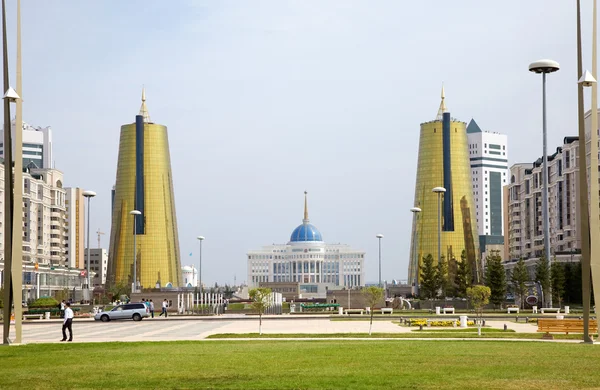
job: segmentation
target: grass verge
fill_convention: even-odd
[[[373,389],[382,388],[405,389],[557,389],[598,387],[600,375],[597,364],[600,358],[600,349],[590,345],[555,343],[533,343],[425,341],[401,344],[391,341],[322,341],[256,341],[130,343],[46,344],[17,346],[0,348],[0,360],[2,364],[2,388],[54,389],[63,388],[144,388],[287,389],[306,388]]]
[[[435,330],[437,331],[417,331],[409,333],[374,333],[370,336],[366,333],[342,333],[320,334],[284,334],[280,333],[268,334],[248,333],[242,334],[224,333],[209,335],[207,339],[239,339],[243,338],[260,339],[287,338],[296,338],[300,339],[311,338],[339,338],[343,339],[362,338],[392,338],[403,339],[426,338],[473,338],[478,339],[493,338],[516,339],[542,339],[542,333],[519,333],[507,331],[508,332],[484,332],[479,337],[476,330],[471,330],[471,332],[462,332]],[[582,334],[572,334],[568,335],[562,334],[554,334],[554,339],[578,340],[582,340]]]

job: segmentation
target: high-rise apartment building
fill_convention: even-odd
[[[477,223],[477,229],[479,237],[480,256],[484,262],[486,256],[493,250],[498,250],[501,256],[504,257],[503,245],[504,241],[504,223],[503,212],[504,206],[503,188],[508,182],[508,159],[507,136],[496,132],[482,131],[473,118],[467,126],[467,134],[472,183],[473,196],[475,203],[475,216]]]
[[[477,209],[473,199],[471,171],[467,138],[466,124],[451,117],[450,113],[446,110],[444,93],[442,88],[442,99],[436,120],[421,124],[414,206],[422,210],[413,214],[413,223],[409,269],[409,282],[414,286],[419,286],[420,266],[424,256],[432,255],[436,263],[440,254],[448,261],[453,262],[451,270],[456,261],[461,261],[461,254],[465,252],[465,261],[469,261],[477,280],[481,272],[481,265],[478,260],[479,244],[476,221]],[[443,187],[445,192],[432,192],[437,187]],[[438,235],[438,223],[441,219],[441,236]],[[438,239],[441,247],[441,254],[438,250]]]
[[[108,283],[120,283],[133,284],[135,274],[137,287],[153,287],[157,285],[164,287],[182,287],[180,256],[173,186],[167,130],[165,126],[151,122],[145,103],[145,92],[142,91],[142,107],[134,123],[121,126],[115,189],[113,201],[108,272]],[[136,259],[134,263],[134,234],[136,245]],[[134,210],[139,213],[135,216],[130,213]]]
[[[482,131],[475,121],[471,120],[466,129],[467,133],[472,182],[473,195],[475,202],[478,235],[502,236],[504,232],[502,212],[503,208],[502,191],[503,186],[507,184],[508,161],[507,136],[499,133]]]
[[[549,184],[548,189],[550,242],[551,256],[565,255],[570,256],[579,253],[581,246],[581,234],[579,230],[578,180],[579,170],[578,150],[579,144],[578,137],[564,137],[563,146],[556,149],[555,153],[548,156],[548,170]],[[510,169],[510,182],[507,187],[509,204],[506,210],[508,217],[507,239],[505,243],[509,257],[513,260],[521,258],[528,259],[538,258],[544,252],[544,242],[542,212],[542,157],[531,163],[522,163],[513,165]]]
[[[48,169],[53,168],[52,131],[51,127],[34,127],[24,122],[22,135],[23,151],[23,168],[43,168]],[[4,158],[4,144],[0,141],[0,157]],[[12,135],[13,143],[15,138],[14,133],[14,120],[12,123]],[[0,130],[0,140],[4,139],[4,130]]]
[[[70,267],[84,269],[84,249],[85,213],[83,190],[80,188],[65,188],[66,194],[65,209],[67,244],[66,252],[67,262]]]

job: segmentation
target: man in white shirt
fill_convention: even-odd
[[[73,311],[70,306],[72,305],[68,302],[66,304],[66,308],[64,314],[64,318],[63,325],[62,329],[63,337],[61,341],[67,341],[66,329],[67,330],[68,328],[69,333],[69,337],[68,341],[70,342],[73,341],[72,326],[72,322],[74,315]]]
[[[164,313],[166,319],[167,317],[167,313],[168,303],[166,299],[164,299],[164,301],[162,303],[162,310],[160,315],[159,316],[159,317],[163,315]]]

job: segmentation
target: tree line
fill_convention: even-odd
[[[536,263],[534,275],[530,275],[523,259],[519,260],[513,269],[507,275],[499,251],[491,251],[485,259],[484,280],[484,285],[489,287],[491,293],[489,300],[494,306],[499,306],[506,301],[507,293],[512,293],[515,298],[519,298],[522,308],[532,282],[537,283],[540,287],[545,301],[551,291],[553,302],[559,305],[564,304],[581,303],[582,292],[581,287],[581,263],[560,263],[553,261],[550,268],[545,256],[541,256]],[[436,266],[432,254],[423,257],[420,273],[420,297],[427,299],[432,299],[448,297],[467,298],[467,289],[471,287],[475,278],[463,249],[460,262],[453,258],[447,261],[443,255]]]

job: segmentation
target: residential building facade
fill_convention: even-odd
[[[89,251],[91,260],[90,265],[90,272],[93,277],[92,278],[91,285],[95,287],[98,286],[103,286],[106,284],[106,280],[108,264],[108,251],[104,248],[90,248]],[[88,252],[86,249],[84,259],[84,268],[87,269],[88,257]]]
[[[66,250],[67,262],[70,267],[80,268],[84,268],[84,252],[85,212],[83,192],[82,188],[66,188],[65,213],[65,226],[67,238],[67,245]]]

